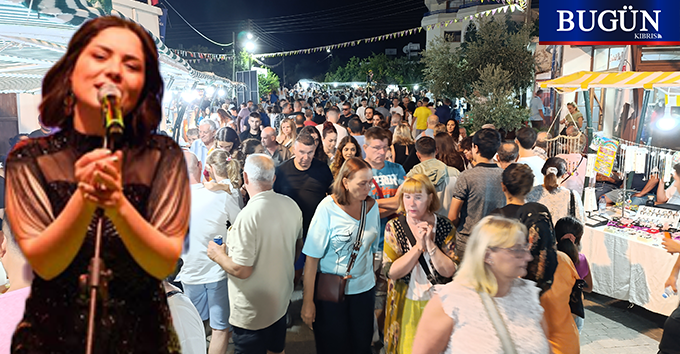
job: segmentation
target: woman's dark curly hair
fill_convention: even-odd
[[[73,114],[65,104],[68,97],[72,95],[70,79],[78,59],[92,39],[105,29],[112,28],[123,28],[132,31],[140,40],[144,54],[145,70],[145,76],[144,85],[138,102],[131,112],[124,117],[124,122],[128,128],[125,132],[125,139],[133,143],[143,143],[155,131],[162,117],[161,102],[164,88],[162,79],[159,69],[158,53],[153,39],[145,29],[134,22],[113,16],[104,16],[85,22],[70,40],[66,53],[47,73],[44,78],[42,88],[43,97],[40,106],[40,113],[45,126],[69,129],[73,126]]]

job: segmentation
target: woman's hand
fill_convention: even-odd
[[[312,301],[303,301],[303,304],[301,310],[301,317],[304,323],[311,329],[313,329],[313,324],[315,320],[316,311],[314,302]]]
[[[427,222],[421,222],[416,225],[417,232],[420,236],[420,240],[423,247],[423,252],[429,252],[429,250],[435,247],[433,227]],[[418,237],[415,238],[418,240]]]
[[[666,249],[668,253],[672,254],[676,253],[680,253],[680,242],[674,240],[669,238],[664,238],[662,241],[662,246]]]
[[[125,197],[123,193],[122,184],[122,150],[112,153],[107,150],[96,150],[85,155],[78,160],[75,167],[76,179],[78,182],[78,187],[81,191],[86,201],[104,209],[108,212],[118,210]]]

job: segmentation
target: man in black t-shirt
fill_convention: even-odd
[[[250,128],[239,135],[240,141],[244,141],[248,139],[254,139],[261,140],[260,134],[261,132],[260,126],[261,122],[260,114],[256,112],[251,112],[248,119],[248,124]]]
[[[351,118],[352,114],[351,107],[350,103],[346,102],[342,104],[342,114],[339,116],[338,123],[336,123],[344,127],[347,127],[347,124]]]
[[[297,203],[303,214],[303,239],[305,238],[312,218],[318,205],[327,195],[333,182],[333,177],[328,165],[314,158],[314,154],[316,149],[315,142],[312,136],[308,134],[303,134],[298,136],[293,146],[294,158],[287,160],[276,168],[276,178],[273,188],[275,192],[289,196]],[[295,265],[295,282],[299,282],[304,265],[304,254],[302,254]]]

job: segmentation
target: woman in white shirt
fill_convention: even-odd
[[[526,197],[526,202],[536,202],[545,205],[551,213],[553,225],[560,219],[567,216],[573,216],[581,222],[585,223],[585,213],[583,204],[578,193],[561,186],[562,183],[571,176],[567,173],[567,164],[565,160],[559,157],[550,157],[545,163],[541,171],[544,176],[544,183],[534,187]]]
[[[444,286],[435,288],[435,294],[426,306],[418,326],[412,353],[501,354],[511,352],[504,346],[513,346],[518,354],[548,354],[550,350],[538,294],[540,290],[532,281],[520,278],[527,274],[527,265],[532,259],[527,242],[527,228],[518,221],[496,216],[486,216],[474,227],[469,239],[465,256],[452,282]],[[495,313],[501,319],[495,324],[491,319]],[[507,336],[498,333],[506,332]]]
[[[668,189],[664,189],[664,183],[661,181],[659,181],[657,189],[657,204],[664,204],[662,203],[680,205],[680,164],[675,164],[673,168],[673,176],[674,182]]]

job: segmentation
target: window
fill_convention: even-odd
[[[642,52],[641,59],[643,61],[680,61],[680,47],[678,46],[663,47],[657,46],[651,47],[641,47]]]
[[[617,70],[622,59],[623,59],[625,47],[595,47],[594,50],[592,71],[600,71]]]
[[[461,42],[462,37],[461,35],[461,31],[447,31],[445,32],[444,33],[444,37],[446,42],[456,43]]]

